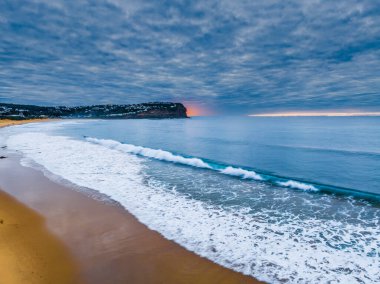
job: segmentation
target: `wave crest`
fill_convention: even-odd
[[[304,190],[309,191],[318,191],[318,190],[315,186],[308,184],[303,183],[292,180],[289,180],[285,182],[277,182],[277,184],[284,187],[288,187],[291,188]]]
[[[221,173],[229,175],[241,177],[245,179],[252,179],[261,181],[263,179],[260,175],[253,171],[251,171],[245,170],[241,168],[237,168],[229,166],[228,167],[222,170],[220,170]]]
[[[158,149],[158,150],[130,144],[123,144],[119,142],[113,140],[90,138],[86,138],[87,141],[92,143],[101,145],[109,148],[118,150],[124,152],[138,155],[150,158],[171,162],[192,166],[196,167],[203,168],[211,169],[212,167],[205,162],[198,158],[189,158],[174,154],[170,152],[164,150]]]

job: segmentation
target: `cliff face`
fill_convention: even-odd
[[[147,103],[127,105],[96,105],[90,106],[68,107],[63,106],[55,107],[45,107],[30,105],[0,104],[0,119],[16,119],[47,118],[91,118],[114,119],[127,119],[150,118],[154,119],[167,118],[187,118],[186,109],[182,103],[154,102],[152,103]]]

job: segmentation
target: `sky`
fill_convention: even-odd
[[[215,0],[205,1],[81,0],[1,0],[0,5],[0,102],[23,103],[45,105],[57,105],[122,104],[158,101],[182,102],[203,114],[252,114],[301,111],[380,111],[380,2],[372,0],[357,1],[353,0],[261,1]]]

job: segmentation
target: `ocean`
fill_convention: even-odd
[[[91,191],[118,203],[149,227],[186,248],[221,265],[270,283],[380,283],[380,117],[290,117],[286,118],[244,117],[197,117],[189,119],[161,120],[71,120],[21,125],[0,130],[0,144],[23,155],[22,165],[41,169],[49,177],[59,182],[68,182],[78,190]]]

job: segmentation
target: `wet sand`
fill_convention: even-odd
[[[118,205],[89,197],[92,192],[83,193],[53,182],[44,176],[42,172],[30,168],[22,167],[19,163],[19,157],[7,154],[9,158],[0,160],[0,188],[13,196],[40,214],[46,219],[49,230],[64,242],[79,265],[82,277],[88,283],[254,283],[260,283],[254,279],[220,266],[185,249],[173,242],[166,239],[139,222],[129,213]]]
[[[79,272],[63,243],[56,239],[47,229],[45,225],[45,221],[42,217],[7,194],[0,191],[0,283],[14,284],[25,283],[60,283],[64,284],[73,283],[80,283],[79,276]]]

